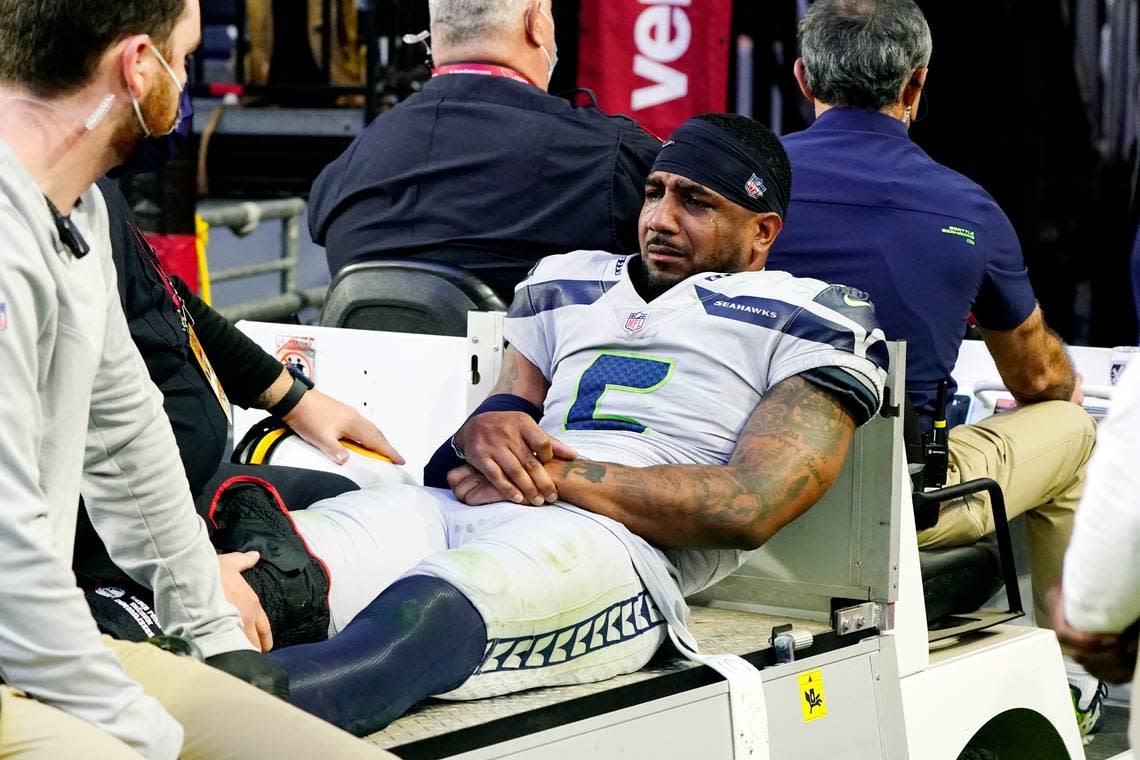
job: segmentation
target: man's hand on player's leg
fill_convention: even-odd
[[[524,412],[488,412],[471,417],[455,435],[454,442],[462,451],[470,467],[478,471],[499,494],[493,501],[505,500],[538,506],[556,501],[559,493],[543,465],[555,457],[574,460],[578,455],[569,446],[550,436]],[[484,488],[472,485],[467,489],[482,497],[488,493]],[[466,503],[472,503],[456,492],[456,496]],[[449,475],[448,479],[454,490],[456,484]]]
[[[219,554],[218,559],[223,590],[227,600],[237,608],[242,620],[243,629],[250,642],[262,652],[269,652],[273,647],[272,631],[269,620],[256,594],[240,573],[255,566],[260,558],[260,554],[255,551]]]

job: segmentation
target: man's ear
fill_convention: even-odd
[[[806,79],[806,70],[803,57],[795,59],[794,68],[794,72],[797,83],[801,92],[810,103],[815,103],[815,98],[808,86]]]
[[[921,67],[914,72],[903,89],[902,100],[904,106],[910,108],[916,112],[919,99],[923,90],[929,69],[926,67]]]
[[[757,271],[764,268],[770,249],[782,228],[783,220],[781,216],[774,212],[767,212],[756,216],[755,223],[755,236],[752,242],[752,262],[751,271]]]
[[[529,6],[524,16],[524,22],[527,39],[530,44],[535,47],[546,47],[546,42],[541,24],[540,2],[537,1]]]
[[[122,50],[118,57],[122,75],[130,92],[134,94],[136,98],[142,98],[147,75],[144,71],[144,55],[151,42],[149,35],[134,35],[122,41]]]

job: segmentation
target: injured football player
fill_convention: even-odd
[[[509,346],[495,391],[432,460],[425,480],[448,488],[390,485],[351,492],[289,514],[270,492],[253,487],[219,500],[213,515],[216,545],[225,550],[259,549],[263,561],[247,575],[270,615],[280,648],[268,656],[290,673],[292,702],[358,735],[376,731],[425,698],[472,699],[537,687],[600,680],[642,668],[670,633],[691,647],[684,597],[717,582],[824,494],[840,471],[854,430],[879,410],[888,352],[866,293],[763,268],[787,207],[792,174],[781,144],[767,128],[743,116],[710,114],[686,121],[665,144],[646,183],[638,256],[582,251],[543,259],[518,288],[504,327]]]

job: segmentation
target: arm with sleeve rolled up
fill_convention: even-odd
[[[133,579],[154,591],[158,618],[169,633],[194,639],[206,657],[229,651],[251,649],[235,609],[225,599],[219,577],[219,565],[204,524],[194,508],[171,428],[162,406],[162,396],[150,380],[137,349],[132,341],[117,298],[109,300],[103,352],[92,392],[85,461],[83,492],[91,520],[116,564]],[[109,272],[108,283],[113,283],[113,272]]]
[[[834,394],[796,375],[778,383],[761,400],[750,417],[726,466],[668,465],[640,468],[586,460],[552,460],[546,466],[561,499],[579,507],[615,519],[649,542],[664,548],[756,548],[815,503],[832,484],[845,460],[856,420]],[[496,500],[498,492],[473,472],[455,472],[452,485],[460,499],[468,503]]]
[[[1062,340],[1046,325],[1042,311],[1038,305],[1024,322],[1011,330],[994,330],[982,328],[984,341],[994,360],[1002,380],[1020,405],[1052,400],[1081,402],[1080,377],[1076,372]]]
[[[0,300],[6,304],[12,317],[0,336],[0,362],[5,368],[4,393],[0,394],[0,485],[4,497],[0,517],[0,570],[6,586],[0,597],[0,676],[8,685],[106,731],[150,758],[175,758],[181,750],[182,727],[125,674],[117,658],[103,644],[70,567],[54,545],[48,498],[39,485],[42,481],[37,456],[45,436],[52,436],[41,416],[37,385],[37,336],[48,304],[56,294],[38,291],[37,281],[46,275],[31,272],[18,257],[37,248],[30,235],[12,232],[17,221],[0,217]]]

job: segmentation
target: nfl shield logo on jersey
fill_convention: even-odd
[[[6,303],[0,303],[0,331],[6,330],[7,326],[7,318]]]
[[[625,329],[630,333],[637,333],[644,327],[647,317],[646,312],[632,312],[628,317],[625,324]]]

